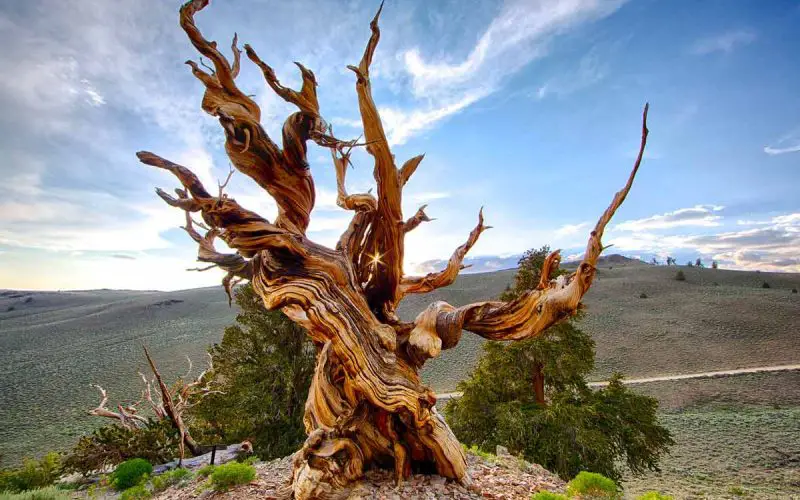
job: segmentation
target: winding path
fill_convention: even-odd
[[[764,366],[758,367],[694,373],[630,379],[623,379],[623,383],[627,385],[640,384],[654,382],[691,379],[702,378],[708,378],[746,374],[769,372],[791,371],[800,370],[800,364],[793,364],[789,365]],[[443,400],[461,397],[462,392],[450,392],[437,394],[437,399]],[[608,381],[588,382],[589,387],[604,387],[608,385]]]

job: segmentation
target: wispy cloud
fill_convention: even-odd
[[[767,154],[772,156],[795,152],[800,152],[800,127],[786,134],[772,144],[764,147],[763,151]]]
[[[583,230],[589,226],[590,222],[583,222],[576,224],[567,224],[562,226],[555,231],[555,235],[559,237],[567,236],[575,234]]]
[[[412,108],[385,107],[380,110],[389,131],[390,141],[396,144],[403,144],[413,135],[431,128],[436,123],[461,111],[498,90],[505,79],[535,59],[546,55],[549,42],[555,36],[579,24],[599,19],[611,14],[623,4],[625,0],[573,0],[562,2],[515,0],[505,4],[464,58],[459,61],[447,56],[434,60],[427,58],[419,47],[404,51],[402,58],[405,71],[411,82],[411,92],[422,103]],[[587,60],[585,70],[596,73],[592,60]]]
[[[608,64],[603,60],[595,47],[588,53],[582,57],[576,67],[550,79],[540,86],[532,93],[535,98],[542,99],[551,96],[563,97],[587,88],[600,82],[608,75],[609,69]]]
[[[732,52],[735,48],[749,44],[756,40],[756,33],[749,29],[739,29],[726,32],[697,40],[690,49],[691,53],[698,55],[704,55],[719,52],[728,53]]]
[[[680,226],[703,226],[707,227],[718,226],[721,216],[714,213],[720,211],[725,207],[714,205],[697,205],[690,208],[684,208],[662,214],[655,215],[645,218],[621,222],[614,227],[615,230],[626,231],[645,231],[649,230],[670,228]]]

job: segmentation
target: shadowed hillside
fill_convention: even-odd
[[[4,454],[9,459],[20,453],[30,454],[67,446],[91,426],[102,422],[84,415],[98,401],[97,394],[88,384],[98,382],[108,388],[112,403],[138,397],[137,370],[145,369],[140,345],[147,343],[168,379],[186,371],[186,354],[194,360],[196,369],[202,364],[206,346],[220,339],[224,327],[232,323],[237,310],[230,308],[221,286],[172,292],[113,291],[109,290],[66,292],[0,292],[0,442],[5,443]],[[791,294],[791,287],[800,287],[800,276],[792,274],[758,273],[680,267],[687,281],[674,281],[676,267],[656,267],[613,256],[600,266],[595,284],[586,298],[587,313],[581,327],[592,334],[597,344],[597,381],[617,369],[636,377],[799,362],[796,339],[800,328],[800,294]],[[445,300],[455,306],[498,296],[513,279],[514,269],[492,273],[462,275],[454,285],[425,295],[407,297],[400,306],[400,316],[409,320],[434,300]],[[474,366],[482,339],[466,332],[458,346],[427,364],[422,376],[439,392],[450,391]],[[765,280],[771,288],[760,288]]]

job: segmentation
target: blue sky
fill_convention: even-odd
[[[409,216],[424,202],[434,220],[410,234],[406,249],[407,272],[429,271],[466,238],[482,205],[492,227],[472,250],[483,269],[502,264],[504,258],[546,243],[562,249],[567,257],[583,250],[589,229],[626,178],[638,146],[642,105],[650,101],[650,143],[633,190],[603,240],[630,256],[717,259],[723,268],[800,271],[800,29],[800,1],[579,0],[439,1],[388,0],[381,20],[382,34],[372,72],[373,89],[399,163],[423,151],[427,156],[405,190],[404,209]],[[31,1],[0,5],[0,64],[5,70],[0,78],[0,171],[5,187],[0,206],[0,288],[57,289],[113,288],[172,289],[217,284],[220,274],[185,272],[195,264],[196,247],[180,229],[183,213],[165,206],[154,194],[153,187],[173,188],[176,182],[166,173],[139,164],[133,152],[145,148],[194,169],[209,186],[228,170],[219,123],[198,108],[203,90],[182,61],[198,58],[177,23],[178,1],[109,2],[105,0]],[[196,20],[206,36],[227,48],[234,31],[274,67],[284,85],[297,86],[300,77],[291,61],[300,61],[317,73],[322,114],[340,137],[360,134],[353,74],[344,67],[359,60],[377,2],[215,0]],[[309,237],[333,246],[351,214],[336,208],[334,171],[327,152],[312,145],[309,156],[319,195]],[[245,59],[237,83],[260,102],[265,129],[276,140],[283,120],[293,110],[270,93],[257,69]],[[243,205],[272,218],[275,203],[243,175],[235,175],[227,191]],[[347,179],[350,192],[366,190],[372,183],[370,157],[359,151]]]

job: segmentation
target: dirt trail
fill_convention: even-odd
[[[792,364],[790,365],[764,366],[758,367],[694,373],[688,374],[668,375],[653,377],[630,379],[623,379],[624,384],[629,385],[665,381],[715,377],[767,372],[791,371],[800,370],[800,364]],[[456,398],[461,396],[462,392],[449,392],[437,394],[437,399],[441,400],[446,399]],[[603,387],[608,385],[608,381],[588,382],[589,387]]]

